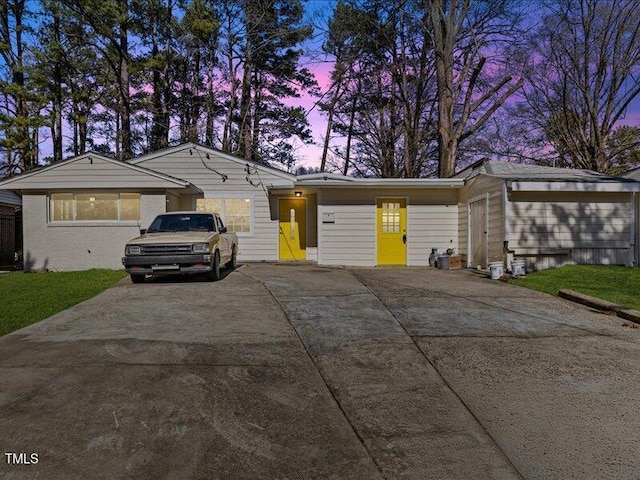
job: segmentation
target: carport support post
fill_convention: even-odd
[[[508,199],[508,189],[506,180],[503,184],[502,195],[502,204],[504,223],[503,230],[504,228],[503,253],[503,262],[506,272],[509,267],[509,247],[510,225],[510,207]]]
[[[632,201],[631,205],[632,213],[631,217],[632,219],[632,224],[630,230],[632,249],[634,258],[633,259],[632,265],[638,266],[640,263],[640,245],[638,245],[638,240],[639,234],[638,230],[639,226],[639,216],[640,212],[638,203],[640,202],[640,195],[636,192],[632,192]]]

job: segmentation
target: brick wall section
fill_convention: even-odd
[[[24,271],[45,269],[54,271],[71,270],[83,270],[93,268],[123,269],[121,260],[126,242],[139,235],[139,229],[135,222],[101,224],[92,223],[83,225],[78,223],[70,224],[47,224],[48,197],[44,194],[23,195]],[[157,214],[165,212],[166,207],[166,194],[142,194],[141,196],[141,228],[146,228]]]
[[[4,268],[15,265],[14,264],[16,246],[15,217],[15,206],[1,205],[0,203],[0,268]]]

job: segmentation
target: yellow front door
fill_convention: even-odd
[[[377,265],[406,265],[406,229],[407,225],[406,206],[406,199],[390,199],[377,199]]]
[[[279,204],[279,259],[297,261],[306,260],[306,200],[301,198],[294,199],[280,199]]]

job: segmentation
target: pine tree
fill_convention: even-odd
[[[46,121],[41,112],[45,102],[38,89],[34,87],[32,80],[33,66],[33,58],[29,50],[28,39],[33,33],[26,0],[1,0],[0,5],[0,56],[6,67],[7,77],[0,79],[0,148],[5,152],[1,173],[7,175],[23,172],[38,167],[38,130]]]

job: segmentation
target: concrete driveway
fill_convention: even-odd
[[[126,280],[96,297],[44,321],[0,339],[0,450],[0,478],[296,479],[640,479],[640,330],[624,326],[624,321],[541,294],[481,278],[469,271],[445,272],[421,268],[326,269],[308,265],[246,264],[217,283],[178,280],[132,285]],[[13,464],[36,452],[38,464]]]

